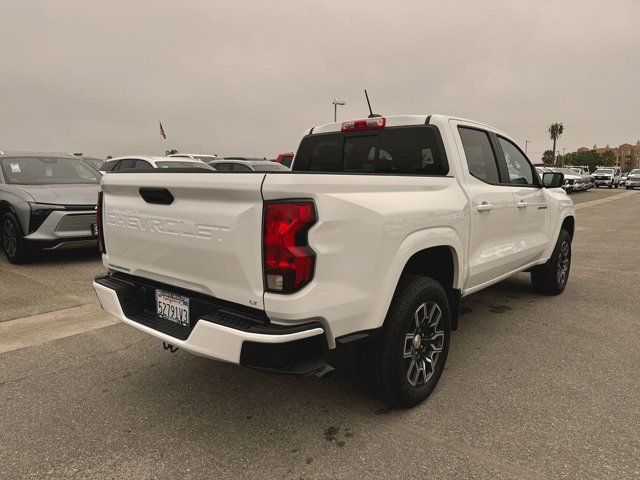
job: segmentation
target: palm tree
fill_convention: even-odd
[[[548,130],[550,138],[553,140],[553,152],[554,160],[556,157],[556,143],[557,141],[563,133],[564,128],[562,122],[556,123],[551,124]]]

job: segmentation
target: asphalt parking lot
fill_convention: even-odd
[[[357,476],[380,478],[640,478],[640,330],[637,299],[640,271],[640,193],[603,189],[573,194],[578,213],[570,281],[560,297],[542,297],[531,292],[528,274],[522,274],[463,300],[461,326],[455,334],[444,374],[434,393],[423,405],[408,411],[391,411],[370,397],[352,376],[340,372],[329,378],[295,378],[265,374],[192,356],[182,351],[172,355],[162,350],[159,342],[102,314],[89,282],[102,268],[98,255],[92,251],[61,253],[26,266],[14,267],[1,257],[0,366],[0,478],[352,478]]]

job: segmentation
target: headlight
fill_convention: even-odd
[[[29,224],[29,233],[36,231],[53,211],[60,210],[65,210],[65,206],[60,205],[42,204],[34,203],[29,203],[31,211],[30,219]]]

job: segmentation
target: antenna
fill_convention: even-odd
[[[364,89],[364,91],[366,99],[370,113],[368,117],[369,118],[381,117],[381,115],[373,113],[368,94],[366,89]]]

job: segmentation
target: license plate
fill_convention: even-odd
[[[97,237],[98,235],[98,228],[97,224],[91,224],[91,229],[93,236]]]
[[[156,310],[159,318],[171,321],[182,326],[189,326],[189,298],[160,290],[156,290]]]

